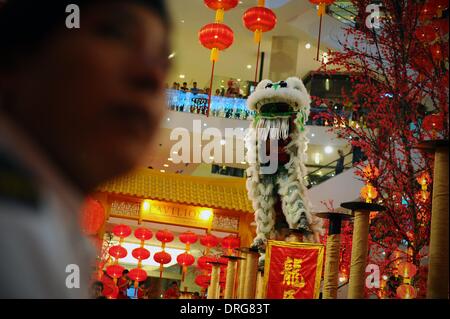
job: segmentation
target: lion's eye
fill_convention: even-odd
[[[272,85],[274,84],[270,83],[266,85],[265,88],[266,89],[271,88],[274,86]]]
[[[286,82],[282,81],[280,83],[280,87],[283,88],[287,88],[288,86],[288,84]]]

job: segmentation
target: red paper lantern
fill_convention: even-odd
[[[408,284],[403,284],[399,286],[396,291],[398,297],[402,299],[412,299],[416,298],[417,293],[413,286],[412,286]]]
[[[437,39],[437,34],[434,26],[432,25],[426,25],[419,27],[415,32],[416,38],[423,42],[432,42]]]
[[[116,299],[119,293],[119,288],[113,283],[108,283],[106,284],[103,282],[104,287],[102,293],[103,296],[109,299]]]
[[[431,47],[431,53],[434,61],[438,62],[442,61],[443,57],[443,52],[442,47],[438,42]]]
[[[136,268],[129,271],[128,276],[132,281],[139,282],[145,281],[147,278],[147,272],[140,268]]]
[[[117,246],[112,246],[108,251],[110,255],[111,256],[116,259],[118,259],[125,258],[127,255],[127,250],[121,246],[119,245],[115,245]]]
[[[121,238],[122,239],[127,237],[131,234],[132,230],[129,226],[121,224],[114,227],[112,231],[114,235]]]
[[[202,288],[207,289],[209,285],[211,280],[211,276],[209,275],[198,275],[195,279],[195,283]]]
[[[162,252],[164,251],[156,253],[155,252],[154,258],[155,262],[159,263],[164,265],[170,263],[172,259],[171,255],[166,252]]]
[[[210,9],[217,10],[222,10],[227,11],[234,8],[238,5],[239,0],[204,0],[204,2]]]
[[[111,265],[106,268],[106,270],[107,274],[111,277],[115,279],[122,277],[123,272],[125,269],[123,266],[119,265]]]
[[[150,251],[142,247],[138,247],[140,248],[135,248],[132,252],[132,256],[139,261],[145,260],[149,258],[150,256]]]
[[[152,231],[146,228],[139,228],[135,230],[134,234],[136,238],[142,241],[150,240],[151,239],[153,235]]]
[[[411,278],[414,277],[417,272],[417,267],[413,264],[409,262],[403,262],[399,264],[397,268],[398,270],[398,274],[403,277],[407,278]]]
[[[166,243],[171,242],[174,240],[174,236],[170,231],[166,230],[161,230],[157,232],[156,235],[157,240],[165,244]]]
[[[439,114],[432,114],[427,116],[426,116],[423,121],[422,127],[427,131],[440,131],[443,129],[444,125],[444,121],[443,117]]]
[[[233,250],[240,247],[240,238],[232,235],[230,235],[222,239],[222,246],[223,248],[228,250],[228,254],[231,255]]]
[[[197,259],[197,264],[200,269],[209,270],[213,269],[210,263],[214,261],[214,258],[211,256],[202,256]]]
[[[448,20],[444,19],[440,19],[432,22],[431,25],[436,33],[440,36],[442,37],[448,34],[449,32],[449,25]]]
[[[162,278],[162,274],[164,269],[163,265],[170,263],[172,260],[172,259],[171,255],[164,251],[160,251],[162,252],[155,253],[153,259],[154,257],[154,261],[160,264],[160,278]]]
[[[255,42],[260,43],[263,32],[267,32],[272,30],[275,26],[277,22],[277,17],[273,11],[265,7],[261,7],[257,6],[259,7],[254,7],[249,9],[244,13],[243,20],[244,24],[246,28],[255,33]]]
[[[183,233],[179,236],[180,241],[188,246],[193,244],[197,242],[198,240],[198,236],[194,233],[190,231]]]
[[[186,253],[184,253],[177,256],[177,262],[180,266],[187,267],[193,265],[195,261],[195,257],[193,255]]]
[[[206,48],[212,50],[211,55],[211,61],[217,61],[219,52],[228,48],[233,44],[234,40],[234,33],[232,29],[226,25],[221,23],[212,23],[204,26],[199,32],[199,39],[202,45]]]
[[[96,235],[104,224],[106,215],[102,204],[98,201],[90,197],[88,197],[85,202],[81,211],[81,228],[84,234],[89,235]]]
[[[200,244],[208,248],[212,248],[217,246],[219,242],[219,239],[215,236],[211,234],[208,234],[200,237]]]

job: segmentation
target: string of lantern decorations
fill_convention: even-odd
[[[161,245],[162,251],[158,252],[154,254],[154,261],[160,264],[159,271],[160,269],[160,278],[162,278],[162,276],[164,269],[164,265],[170,263],[172,259],[171,255],[165,251],[166,244],[173,241],[174,240],[174,236],[170,231],[166,230],[161,230],[156,233],[156,239],[162,243]]]
[[[277,18],[274,12],[270,9],[265,6],[265,0],[258,0],[258,5],[249,9],[244,13],[243,18],[243,22],[246,28],[253,32],[254,32],[254,40],[258,47],[257,59],[255,71],[255,78],[254,82],[257,82],[257,80],[261,50],[262,33],[273,30],[277,22]]]
[[[235,8],[238,4],[238,0],[204,0],[204,3],[211,9],[216,10],[216,15],[215,22],[208,24],[201,28],[198,35],[200,42],[203,46],[211,51],[210,59],[212,64],[211,78],[208,99],[208,106],[206,115],[209,117],[211,105],[211,100],[213,85],[215,65],[219,57],[219,52],[228,48],[234,43],[234,33],[232,29],[223,23],[224,17],[224,12]]]

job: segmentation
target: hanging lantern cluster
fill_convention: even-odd
[[[403,284],[398,287],[396,291],[398,297],[402,299],[414,299],[417,295],[415,288],[411,284],[411,278],[413,278],[417,272],[417,267],[413,264],[409,262],[403,262],[398,265],[398,274],[403,277]]]
[[[114,227],[112,233],[117,237],[119,237],[119,241],[118,245],[113,246],[109,248],[109,254],[114,260],[113,264],[109,265],[106,269],[106,273],[112,278],[113,278],[114,284],[117,288],[117,283],[118,279],[122,277],[123,272],[125,269],[123,266],[119,265],[119,259],[125,258],[128,254],[126,249],[122,245],[124,238],[129,237],[132,231],[130,227],[126,225],[121,224]],[[110,291],[114,292],[117,290],[113,287]],[[113,298],[113,294],[110,294],[109,297]]]
[[[269,32],[275,28],[277,22],[277,18],[274,12],[270,9],[265,7],[265,0],[258,0],[258,5],[249,9],[244,13],[243,18],[243,22],[246,28],[253,32],[254,32],[254,40],[258,45],[258,49],[256,66],[255,71],[255,82],[257,82],[257,78],[259,66],[260,53],[261,47],[262,34],[265,32]]]
[[[174,240],[174,236],[170,231],[166,230],[161,230],[156,233],[156,239],[162,243],[161,247],[162,251],[155,253],[153,258],[155,262],[159,263],[160,265],[160,278],[162,278],[163,270],[164,270],[164,266],[172,261],[172,258],[170,254],[165,251],[166,244],[173,241]]]
[[[218,60],[219,56],[219,52],[228,48],[234,43],[234,33],[232,29],[223,23],[224,16],[224,12],[235,8],[238,4],[238,0],[204,0],[204,3],[211,9],[216,10],[216,18],[215,23],[208,24],[201,28],[198,35],[200,43],[207,49],[211,50],[210,60],[212,61],[212,65],[211,78],[209,91],[207,117],[209,116],[211,104],[212,88],[213,84],[215,64]]]
[[[147,273],[142,268],[142,261],[150,258],[150,251],[145,248],[144,249],[145,241],[152,239],[153,234],[150,229],[144,228],[139,228],[135,230],[134,235],[136,238],[140,240],[140,247],[133,249],[132,254],[133,257],[138,260],[137,268],[130,270],[128,276],[130,279],[134,281],[134,287],[137,289],[140,282],[147,280]]]
[[[190,246],[198,241],[198,236],[194,233],[189,231],[184,233],[179,236],[180,241],[186,245],[185,249],[185,253],[181,254],[177,256],[177,262],[182,268],[182,283],[185,279],[185,275],[188,267],[193,265],[195,262],[195,257],[191,254],[190,253]]]
[[[322,24],[323,17],[326,13],[326,7],[329,5],[333,4],[336,0],[309,0],[311,3],[318,6],[318,16],[320,17],[319,32],[318,38],[317,57],[317,61],[319,61],[320,47],[321,40]]]

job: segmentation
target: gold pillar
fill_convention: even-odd
[[[220,264],[213,263],[212,265],[211,280],[210,285],[208,289],[208,294],[207,299],[219,299],[219,297],[218,292],[220,288],[219,284],[220,276]]]
[[[360,299],[364,298],[365,270],[368,251],[369,216],[369,212],[362,212],[356,211],[355,213],[352,243],[352,249],[350,271],[350,275],[348,295],[348,299]]]
[[[248,258],[247,253],[241,251],[241,257],[243,258],[239,263],[238,281],[237,286],[237,299],[243,299],[244,291],[246,270],[247,258]]]
[[[265,299],[264,280],[264,274],[262,271],[258,271],[257,281],[256,290],[256,295],[255,299]]]
[[[259,252],[249,251],[247,258],[245,274],[245,281],[243,294],[242,299],[255,299],[256,288],[256,284],[258,271],[258,266]]]
[[[340,242],[340,234],[335,234],[331,235],[328,235],[327,239],[326,248],[326,261],[324,273],[323,294],[323,299],[336,299],[337,297],[338,284],[339,264]]]
[[[448,156],[448,147],[441,146],[436,149],[435,158],[433,184],[432,205],[431,228],[430,241],[429,266],[427,288],[427,299],[449,299],[449,236],[449,210],[449,191],[448,184],[449,178],[448,167],[449,163]]]
[[[237,260],[239,259],[234,259],[230,258],[228,264],[226,278],[225,290],[224,295],[224,299],[234,299],[234,291],[236,280],[236,276]]]

